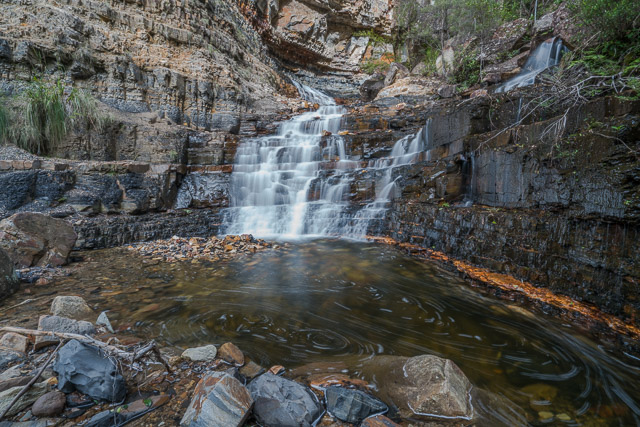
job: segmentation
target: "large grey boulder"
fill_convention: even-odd
[[[337,386],[331,386],[326,389],[325,394],[327,405],[327,409],[330,414],[339,419],[353,424],[357,424],[361,422],[366,418],[373,415],[385,413],[388,409],[387,405],[378,399],[362,391],[354,389],[349,389]]]
[[[53,369],[58,375],[58,388],[67,394],[76,390],[95,399],[117,402],[122,401],[126,394],[126,385],[124,379],[120,374],[116,365],[110,358],[97,348],[82,343],[76,340],[71,340],[58,351]]]
[[[0,248],[0,301],[15,292],[19,286],[19,281],[15,273],[13,262],[5,251]]]
[[[306,387],[296,382],[269,373],[265,373],[252,381],[248,387],[254,402],[254,413],[259,423],[266,427],[311,427],[323,413],[323,409],[315,395]]]
[[[364,367],[363,372],[368,377],[375,376],[379,386],[378,396],[389,404],[397,408],[399,415],[405,418],[435,420],[448,419],[453,421],[472,420],[474,416],[474,410],[471,401],[471,384],[462,371],[450,360],[431,355],[422,355],[410,358],[394,356],[378,356],[367,362]]]
[[[85,335],[92,335],[96,333],[95,327],[92,323],[85,321],[80,321],[59,316],[42,315],[39,319],[38,326],[38,330],[44,331]],[[37,349],[58,343],[59,339],[53,335],[36,336],[35,347]]]
[[[253,401],[249,392],[236,378],[225,372],[211,372],[201,379],[196,388],[192,399],[181,421],[180,426],[197,427],[239,427],[243,425],[249,414]]]
[[[58,296],[54,298],[51,307],[51,312],[54,316],[58,316],[76,319],[85,319],[93,316],[94,312],[82,297],[78,296]]]
[[[20,267],[41,266],[59,266],[66,263],[69,253],[74,248],[77,236],[72,226],[68,222],[38,213],[25,212],[16,214],[0,222],[0,248],[4,249],[15,265]]]

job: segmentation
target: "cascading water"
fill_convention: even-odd
[[[374,162],[371,169],[383,171],[382,178],[376,184],[376,196],[375,200],[356,213],[354,220],[344,234],[354,237],[358,237],[366,235],[368,230],[373,222],[382,220],[389,206],[389,204],[396,195],[396,182],[398,178],[393,178],[393,170],[397,167],[414,163],[420,160],[420,155],[428,148],[430,137],[430,129],[431,120],[429,119],[421,130],[414,135],[409,135],[397,141],[394,145],[390,157],[379,159]]]
[[[280,125],[276,135],[255,138],[244,141],[238,149],[231,182],[231,207],[224,213],[225,234],[251,234],[262,237],[276,236],[291,237],[322,235],[337,235],[357,238],[364,237],[372,222],[383,217],[395,193],[395,181],[392,177],[394,168],[415,162],[428,145],[430,128],[429,123],[416,134],[401,139],[394,146],[390,157],[376,160],[367,168],[382,172],[381,177],[376,184],[376,200],[355,213],[348,200],[353,174],[358,168],[359,163],[350,159],[346,152],[344,138],[338,134],[345,108],[336,105],[335,101],[323,93],[293,81],[304,100],[319,105],[318,111],[306,112]]]
[[[514,88],[519,87],[523,87],[533,85],[537,76],[547,69],[559,64],[563,54],[568,51],[567,47],[563,44],[562,38],[557,37],[547,40],[537,47],[533,54],[529,56],[525,65],[519,74],[506,82],[496,89],[495,93],[505,93]]]
[[[293,81],[304,99],[319,106],[317,111],[306,112],[280,125],[277,134],[248,140],[238,148],[231,183],[231,207],[225,214],[226,233],[233,234],[249,233],[258,236],[283,236],[320,235],[335,234],[342,221],[346,221],[345,211],[348,206],[345,196],[349,185],[348,171],[356,165],[346,157],[343,137],[337,135],[346,108],[336,105],[335,101],[323,93]],[[324,177],[322,162],[335,162],[333,174]]]

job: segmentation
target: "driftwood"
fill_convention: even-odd
[[[29,389],[40,377],[58,351],[67,340],[63,339],[58,345],[46,360],[40,369],[36,374],[23,388],[14,398],[0,415],[0,420],[2,420],[14,405]]]
[[[126,361],[132,363],[138,360],[151,351],[165,367],[170,374],[172,371],[169,365],[159,352],[157,345],[153,340],[144,346],[132,352],[125,351],[113,345],[110,345],[85,335],[37,330],[14,327],[0,327],[0,332],[11,332],[25,335],[42,336],[54,336],[64,341],[71,340],[76,340],[89,345],[96,346],[110,355]]]

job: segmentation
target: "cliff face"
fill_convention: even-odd
[[[366,77],[360,73],[360,67],[365,59],[385,57],[390,63],[394,57],[393,47],[390,43],[374,44],[371,35],[390,36],[393,26],[393,0],[359,0],[353,1],[331,0],[270,0],[256,3],[253,21],[273,54],[296,72],[300,68],[322,74],[324,76],[304,75],[298,77],[314,85],[320,86],[338,96],[357,96],[359,86]]]
[[[221,0],[108,2],[70,0],[59,3],[31,0],[3,2],[3,29],[0,42],[0,89],[7,94],[19,93],[32,76],[60,79],[67,85],[87,88],[108,107],[119,125],[102,135],[82,135],[62,146],[56,154],[65,157],[106,160],[131,159],[159,162],[184,160],[183,152],[188,149],[188,138],[194,134],[201,140],[220,140],[216,133],[238,134],[249,114],[259,112],[264,115],[283,109],[279,92],[283,82],[268,55],[260,37],[244,18],[235,2]]]

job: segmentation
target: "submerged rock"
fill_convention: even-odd
[[[190,348],[186,350],[182,353],[182,357],[196,362],[206,362],[214,360],[216,356],[217,352],[215,345],[209,345],[195,348]]]
[[[394,356],[379,356],[366,363],[364,369],[365,375],[370,376],[375,375],[380,389],[378,395],[384,400],[396,407],[400,416],[404,418],[447,419],[470,420],[474,418],[474,412],[470,396],[471,384],[462,371],[450,360],[431,355],[422,355],[410,358]]]
[[[181,421],[180,426],[197,427],[238,427],[243,425],[249,414],[253,401],[249,392],[237,379],[225,372],[213,372],[206,375],[197,385],[192,399]]]
[[[38,213],[27,213],[16,214],[0,222],[0,248],[5,250],[15,265],[20,267],[41,266],[58,266],[66,264],[69,253],[75,245],[77,236],[73,228],[68,222]]]
[[[61,348],[57,355],[53,369],[58,375],[59,389],[66,393],[76,390],[95,399],[117,402],[122,400],[126,394],[126,384],[115,363],[98,349],[84,344],[76,340],[72,340]]]
[[[343,421],[351,423],[359,423],[366,418],[372,415],[386,412],[388,408],[386,404],[378,399],[362,391],[354,389],[348,389],[343,387],[331,386],[326,389],[325,393],[327,405],[327,409],[330,414]]]
[[[306,387],[296,382],[276,376],[270,373],[265,373],[254,380],[249,384],[248,388],[255,402],[254,407],[254,413],[259,423],[267,427],[310,427],[321,415],[323,411],[322,407],[313,393]]]
[[[51,307],[51,313],[55,316],[59,316],[74,319],[84,319],[93,315],[94,313],[83,298],[78,296],[58,296],[54,298]]]

